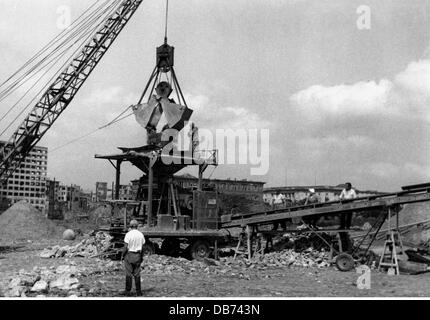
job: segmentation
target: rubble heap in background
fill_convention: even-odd
[[[58,246],[58,245],[50,248],[46,248],[41,252],[40,257],[45,258],[75,257],[93,257],[108,251],[111,246],[111,241],[112,237],[108,234],[104,232],[98,232],[93,236],[88,236],[77,244],[76,245]]]
[[[46,218],[45,215],[30,204],[25,201],[21,201],[16,203],[0,215],[0,242],[6,243],[15,242],[37,241],[42,240],[59,238],[64,229],[62,227],[58,227],[54,222]]]

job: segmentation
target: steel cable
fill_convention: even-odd
[[[117,0],[102,12],[103,13],[99,18],[106,13],[108,13],[105,18],[92,28],[86,31],[84,35],[81,35],[79,39],[75,43],[80,42],[78,41],[84,39],[81,43],[86,43],[91,40],[95,31],[105,22],[106,18],[110,16],[116,9],[116,5],[122,0]],[[0,134],[1,137],[11,126],[34,102],[38,97],[45,89],[45,88],[51,84],[53,80],[58,76],[56,72],[50,79],[35,96],[19,113],[9,124]],[[70,60],[81,50],[82,46],[81,44],[70,56],[66,61],[61,67],[59,72],[63,72],[61,71],[70,64]],[[83,36],[87,36],[85,40]],[[55,62],[51,67],[55,66]],[[58,56],[61,58],[61,55]],[[74,45],[70,46],[71,47]],[[57,62],[60,60],[56,61]]]
[[[71,36],[58,46],[50,53],[46,56],[28,71],[28,75],[32,72],[35,72],[22,83],[17,83],[24,78],[22,78],[17,80],[10,86],[4,90],[0,94],[0,101],[4,100],[8,96],[15,91],[21,86],[28,81],[37,75],[41,71],[46,67],[53,62],[49,70],[59,62],[59,58],[63,57],[65,53],[78,43],[80,42],[82,47],[82,38],[90,32],[94,32],[97,27],[93,27],[92,29],[88,29],[88,27],[95,23],[107,13],[118,1],[117,0],[112,4],[106,8],[102,11],[100,8],[87,17],[87,21],[83,21],[78,30],[76,30]],[[48,72],[45,72],[41,77],[37,79],[31,88],[20,98],[18,102],[13,105],[0,119],[0,123],[13,109],[15,109],[18,103],[23,100],[23,99],[38,82]],[[69,42],[78,36],[78,39],[76,40],[65,49],[55,55],[56,52],[61,48],[63,43]],[[49,58],[52,58],[44,64],[41,64]],[[96,26],[98,26],[106,19],[104,19]],[[40,69],[36,72],[33,71]]]

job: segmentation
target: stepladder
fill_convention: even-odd
[[[398,225],[398,213],[396,213],[396,226],[393,230],[391,227],[391,210],[389,210],[388,217],[388,228],[385,241],[382,253],[379,262],[378,270],[381,270],[383,268],[388,270],[388,274],[400,275],[399,264],[399,255],[405,256],[405,253],[401,236]]]

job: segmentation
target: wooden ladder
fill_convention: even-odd
[[[387,219],[388,225],[385,243],[384,244],[384,248],[379,262],[378,271],[382,267],[390,269],[394,269],[396,275],[400,274],[398,261],[397,246],[399,246],[402,255],[406,255],[405,254],[402,241],[401,236],[399,229],[399,217],[398,212],[395,212],[396,218],[396,224],[395,228],[391,228],[391,208],[388,208],[388,212]],[[389,251],[387,254],[387,250]]]
[[[391,230],[387,232],[387,237],[384,244],[384,248],[379,262],[378,271],[381,267],[391,269],[389,268],[394,268],[395,274],[399,275],[400,274],[398,261],[397,246],[399,246],[402,254],[404,254],[403,246],[400,234],[398,230],[395,231]]]

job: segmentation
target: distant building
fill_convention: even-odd
[[[78,201],[82,190],[81,190],[80,186],[73,184],[69,185],[65,185],[59,181],[55,180],[47,179],[46,188],[46,192],[47,196],[49,196],[51,191],[51,187],[54,188],[54,195],[53,195],[56,200],[61,202],[74,201]]]
[[[213,187],[216,191],[220,192],[237,193],[248,193],[259,194],[262,200],[263,194],[263,190],[265,182],[251,181],[244,179],[240,180],[232,179],[203,179],[202,182],[203,186],[209,186]],[[197,188],[198,178],[193,176],[189,174],[179,175],[174,177],[174,181],[181,187],[185,189],[194,187]]]
[[[264,211],[263,190],[265,182],[255,181],[250,181],[246,179],[238,180],[234,179],[202,179],[202,185],[203,189],[216,190],[221,203],[220,208],[222,214],[234,214]],[[197,189],[198,180],[199,179],[191,175],[187,174],[185,175],[175,176],[174,180],[182,189]]]
[[[339,185],[335,186],[297,186],[279,187],[275,187],[265,188],[263,197],[265,203],[272,204],[276,196],[280,195],[284,198],[286,202],[294,203],[299,202],[307,198],[310,193],[309,190],[311,188],[315,189],[316,194],[318,195],[322,202],[334,201],[339,200],[340,193],[341,193],[345,186],[343,185]],[[373,195],[382,194],[383,192],[374,191],[370,190],[362,191],[357,189],[353,187],[356,192],[358,197],[363,197]]]
[[[108,196],[108,187],[107,182],[96,182],[96,193],[95,191],[96,197],[96,202],[103,201],[107,200]]]
[[[58,200],[60,192],[59,193],[60,187],[60,183],[58,180],[47,178],[46,183],[46,192],[47,200],[49,200],[49,198],[57,199]]]
[[[130,185],[120,185],[119,194],[119,200],[135,200],[135,196],[133,192],[133,187],[130,183]]]
[[[57,196],[58,201],[63,201],[65,202],[70,201],[74,202],[79,200],[79,198],[81,190],[80,186],[76,185],[66,185],[60,184],[58,198]]]
[[[7,182],[5,188],[1,189],[0,190],[2,197],[9,199],[12,204],[24,200],[30,203],[36,208],[40,210],[44,210],[46,206],[46,184],[47,174],[48,152],[48,148],[44,147],[36,146],[29,153],[25,160],[21,164],[18,169],[14,172]],[[4,141],[0,141],[0,147],[4,146],[7,143]]]

